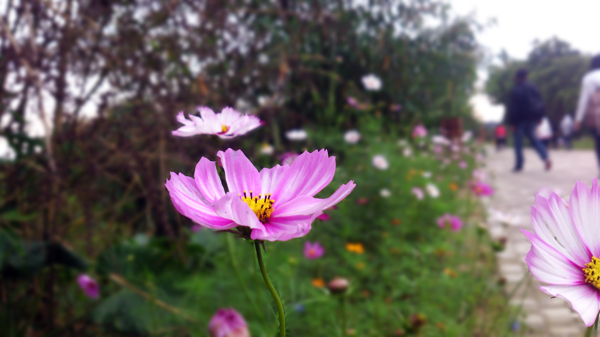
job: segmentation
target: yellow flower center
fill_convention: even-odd
[[[226,133],[229,129],[229,126],[223,124],[221,127],[222,132],[221,132],[222,134]]]
[[[274,210],[273,203],[274,205],[274,199],[271,198],[271,194],[265,194],[263,197],[260,193],[258,196],[253,196],[252,190],[248,195],[245,190],[242,195],[244,196],[240,195],[241,199],[250,206],[251,210],[255,213],[259,220],[264,223],[270,218],[271,214]]]
[[[586,268],[582,269],[585,275],[585,282],[589,283],[598,289],[600,289],[600,259],[596,258],[597,257],[593,257],[589,263],[585,264]]]

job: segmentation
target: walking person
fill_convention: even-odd
[[[537,137],[542,143],[545,147],[547,150],[550,146],[550,143],[552,139],[553,135],[552,127],[547,117],[544,117],[538,125],[536,129],[536,135]]]
[[[575,129],[579,131],[582,121],[592,130],[592,134],[595,142],[595,149],[599,165],[600,167],[600,54],[592,58],[590,70],[584,77],[582,81],[582,85],[575,118]]]
[[[546,148],[536,136],[535,131],[537,126],[544,117],[545,111],[541,96],[538,90],[534,85],[527,81],[528,71],[522,68],[517,71],[515,75],[515,84],[510,92],[508,108],[505,118],[506,122],[513,127],[515,153],[516,159],[513,172],[518,172],[522,171],[524,163],[523,150],[523,137],[527,137],[531,145],[545,163],[545,170],[550,170],[552,165]]]
[[[572,149],[572,136],[574,129],[574,123],[573,119],[570,114],[567,113],[562,119],[560,125],[561,132],[562,138],[567,149]]]

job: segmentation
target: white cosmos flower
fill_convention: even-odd
[[[423,177],[428,179],[429,178],[430,178],[432,174],[430,173],[432,172],[426,171],[422,173],[422,175]]]
[[[267,143],[263,143],[261,146],[260,153],[264,155],[272,155],[274,152],[274,147]]]
[[[349,130],[344,134],[344,138],[346,142],[350,144],[354,144],[358,143],[361,137],[360,133],[356,130]]]
[[[433,183],[428,183],[426,186],[427,193],[431,196],[431,197],[436,198],[440,196],[440,192],[436,185],[432,184]]]
[[[186,119],[183,111],[178,114],[177,119],[183,126],[171,133],[175,136],[186,137],[203,134],[210,135],[215,135],[223,139],[233,138],[245,134],[250,131],[255,129],[261,125],[261,121],[258,117],[249,115],[243,115],[239,112],[229,107],[223,109],[221,113],[216,113],[208,107],[198,107],[200,117],[193,115],[188,115],[190,119]]]
[[[388,189],[385,188],[380,190],[380,196],[384,198],[387,198],[391,196],[391,191]]]
[[[376,76],[372,74],[368,74],[368,75],[363,76],[361,80],[366,90],[371,91],[378,91],[381,89],[382,85],[382,81]]]
[[[450,143],[450,142],[446,137],[439,135],[435,135],[433,136],[432,137],[432,142],[439,145],[449,145]]]
[[[286,132],[286,138],[291,141],[301,141],[306,139],[308,135],[306,131],[301,129],[293,129]]]
[[[473,135],[472,131],[468,131],[464,132],[461,138],[461,141],[464,143],[468,142],[472,139],[472,135]]]
[[[403,149],[403,154],[405,157],[409,157],[412,156],[412,149],[408,146]]]
[[[375,155],[372,159],[372,164],[377,168],[381,170],[385,170],[389,168],[389,164],[386,158],[382,155]]]

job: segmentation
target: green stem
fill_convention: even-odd
[[[286,337],[285,319],[285,315],[282,303],[275,289],[268,276],[265,265],[263,259],[259,241],[254,241],[255,249],[257,256],[258,263],[265,283],[269,290],[276,304],[278,313],[279,321],[279,337]]]
[[[599,317],[597,317],[595,322],[594,325],[591,326],[586,329],[584,337],[586,337],[597,336],[598,326]]]
[[[347,324],[346,305],[346,299],[345,295],[341,295],[340,298],[341,321],[342,323],[342,337],[346,337],[347,335]]]
[[[249,291],[242,277],[237,261],[235,257],[233,243],[233,237],[230,235],[226,235],[227,250],[230,258],[231,264],[238,280],[239,284],[248,300],[252,305],[257,313],[260,319],[263,326],[268,330],[265,318],[263,312],[257,304],[253,297],[251,296]]]

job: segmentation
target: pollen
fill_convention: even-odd
[[[597,257],[593,257],[589,263],[585,264],[586,268],[582,269],[585,275],[585,282],[589,283],[598,289],[600,289],[600,259],[596,258]]]
[[[226,125],[223,124],[221,127],[221,134],[223,134],[227,132],[228,130],[229,132],[230,127]]]
[[[274,199],[271,198],[271,194],[265,194],[264,196],[260,194],[254,196],[252,190],[248,195],[245,190],[242,195],[244,196],[240,195],[241,199],[250,206],[251,210],[255,213],[259,220],[264,223],[270,218],[271,214],[274,210],[273,203],[274,205]]]

